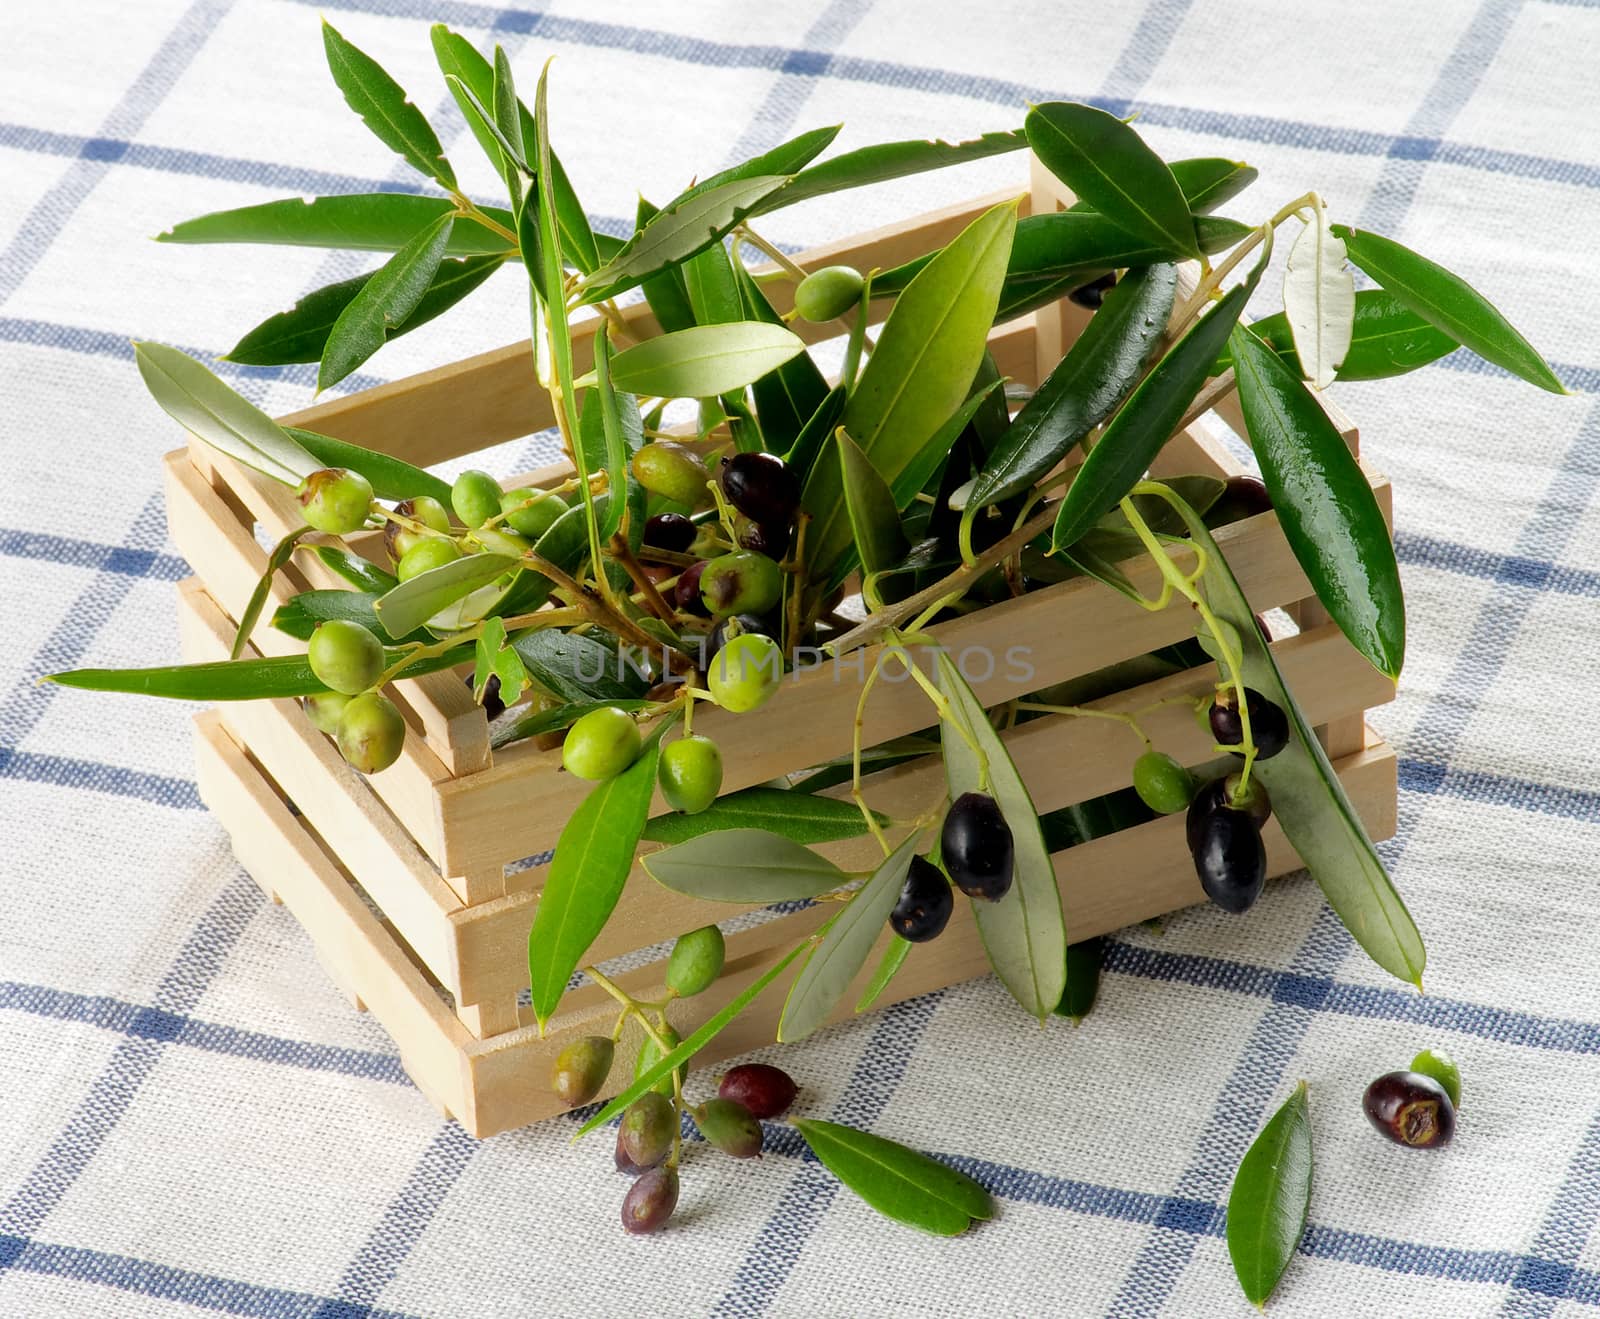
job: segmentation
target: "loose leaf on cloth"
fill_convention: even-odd
[[[674,812],[651,819],[643,835],[646,840],[677,844],[710,832],[738,829],[759,829],[778,834],[794,842],[808,845],[857,837],[868,830],[861,810],[852,802],[784,789],[758,786],[720,796],[706,810],[689,815]],[[878,823],[887,824],[887,818],[878,815]]]
[[[500,555],[483,553],[466,556],[429,570],[402,582],[378,600],[375,607],[380,621],[392,637],[401,637],[425,625],[450,606],[517,567],[517,560]]]
[[[1355,286],[1353,276],[1347,267],[1344,243],[1331,232],[1320,202],[1313,209],[1312,221],[1306,225],[1290,250],[1284,276],[1283,299],[1286,316],[1306,377],[1321,389],[1332,383],[1348,352],[1353,332]]]
[[[437,499],[448,507],[451,495],[451,485],[429,472],[394,456],[298,427],[284,427],[285,432],[324,467],[343,467],[365,476],[379,499],[401,500],[424,495]]]
[[[1356,291],[1351,344],[1335,377],[1341,381],[1382,379],[1404,374],[1439,359],[1460,347],[1458,342],[1404,305],[1389,291],[1375,288]],[[1298,373],[1305,375],[1286,316],[1281,311],[1251,323],[1249,327]],[[1231,353],[1224,352],[1212,374],[1219,374],[1232,365]]]
[[[347,102],[380,140],[422,173],[453,191],[457,180],[438,139],[422,112],[408,99],[403,89],[378,63],[348,41],[324,19],[322,32],[329,69]]]
[[[1490,362],[1550,392],[1561,394],[1568,392],[1543,358],[1490,302],[1458,276],[1389,238],[1336,224],[1331,231],[1345,243],[1350,260],[1406,306]]]
[[[416,236],[365,282],[334,322],[325,342],[318,372],[319,391],[343,379],[381,348],[388,338],[412,316],[434,282],[447,246],[454,218],[447,215]]]
[[[1257,1137],[1242,1160],[1229,1195],[1226,1224],[1227,1246],[1234,1270],[1247,1299],[1259,1308],[1266,1303],[1294,1256],[1307,1221],[1312,1184],[1314,1162],[1306,1083],[1302,1081]]]
[[[798,944],[688,1037],[675,1049],[635,1077],[634,1082],[613,1098],[583,1124],[573,1138],[575,1140],[609,1121],[639,1097],[698,1053],[776,979],[812,942],[808,940]]]
[[[1255,625],[1253,610],[1200,516],[1184,505],[1177,506],[1192,539],[1211,557],[1200,587],[1215,614],[1234,628],[1243,651],[1245,684],[1282,708],[1289,717],[1290,739],[1284,750],[1269,760],[1257,761],[1253,771],[1268,789],[1275,814],[1290,842],[1351,935],[1377,964],[1399,978],[1420,986],[1426,958],[1423,942],[1326,755],[1282,679],[1272,655]]]
[[[134,342],[135,359],[148,391],[166,412],[195,436],[251,469],[291,486],[323,466],[277,423],[188,355],[165,345],[148,342]]]
[[[870,981],[855,1005],[854,1011],[859,1014],[867,1011],[885,991],[906,960],[912,945],[908,940],[896,937],[890,940]]]
[[[647,739],[637,760],[619,775],[596,785],[570,817],[560,836],[529,934],[528,949],[532,1003],[542,1031],[557,1008],[568,983],[589,948],[612,914],[626,881],[654,791],[661,738],[676,718],[665,718]]]
[[[880,330],[878,344],[846,402],[842,424],[900,499],[899,481],[953,413],[967,400],[969,387],[984,355],[1016,222],[1016,203],[1005,203],[977,218],[908,285]],[[813,586],[828,590],[848,570],[851,536],[838,458],[823,447],[803,487],[802,506],[814,517],[807,534],[806,548]]]
[[[997,975],[1019,1004],[1042,1022],[1060,1002],[1065,984],[1067,938],[1062,904],[1053,868],[1032,800],[1002,741],[973,692],[945,650],[935,651],[939,687],[951,709],[941,721],[941,741],[951,801],[968,792],[983,791],[995,799],[1013,836],[1015,876],[1010,891],[998,901],[971,902],[982,942]],[[987,764],[987,784],[983,783],[982,765],[972,743],[980,747]]]
[[[974,1219],[983,1220],[993,1217],[994,1205],[989,1192],[972,1178],[919,1152],[882,1137],[831,1122],[815,1119],[795,1119],[793,1124],[825,1167],[874,1209],[893,1220],[934,1235],[955,1236],[966,1230]]]
[[[845,500],[857,557],[864,573],[872,574],[889,568],[901,561],[911,548],[903,529],[893,493],[888,484],[844,428],[840,427],[835,436],[842,472]]]
[[[1381,673],[1397,678],[1403,663],[1405,644],[1404,599],[1393,545],[1380,507],[1358,463],[1323,408],[1283,360],[1246,328],[1236,327],[1231,342],[1240,404],[1251,444],[1286,538],[1322,603],[1350,641]]]
[[[1042,163],[1080,198],[1126,231],[1190,257],[1199,257],[1190,208],[1171,170],[1124,121],[1104,111],[1084,104],[1059,102],[1033,106],[1026,119],[1027,140]]]
[[[185,221],[158,235],[156,241],[186,244],[249,243],[396,252],[423,230],[456,210],[452,200],[399,193],[369,193],[310,198],[297,197],[216,212]],[[505,255],[515,252],[515,245],[497,232],[464,218],[452,231],[446,254],[452,256]],[[482,207],[484,213],[510,231],[514,226],[514,216],[502,208]]]
[[[222,359],[245,365],[267,366],[319,361],[337,318],[376,275],[369,274],[327,285],[305,295],[288,310],[269,317],[244,335]],[[385,328],[385,343],[407,333],[444,313],[476,289],[505,262],[499,255],[441,261],[431,282],[409,315],[401,322]]]
[[[758,321],[744,321],[727,324],[697,326],[657,336],[617,353],[611,361],[611,381],[617,390],[640,395],[676,398],[705,398],[741,389],[804,351],[804,342],[787,328]],[[594,382],[588,375],[579,382],[580,387]]]
[[[812,898],[848,884],[850,876],[812,850],[778,833],[759,828],[735,827],[702,834],[644,857],[641,863],[648,874],[664,887],[702,899],[764,905]]]
[[[266,604],[274,578],[289,560],[300,539],[311,531],[311,527],[302,527],[285,534],[269,553],[265,570],[253,591],[241,615],[230,651],[230,659],[238,660],[243,652]]]
[[[974,482],[966,500],[966,517],[1037,482],[1112,412],[1134,386],[1163,333],[1174,302],[1177,285],[1177,266],[1165,263],[1129,272],[1108,294],[1077,340],[1016,416]]]
[[[921,835],[914,832],[880,863],[876,871],[829,922],[792,985],[777,1029],[777,1040],[785,1043],[803,1039],[822,1026],[868,957],[900,895],[903,884]]]
[[[833,192],[878,183],[926,171],[964,163],[1025,148],[1029,144],[1022,129],[1009,132],[992,132],[968,141],[953,143],[936,140],[912,140],[872,145],[848,152],[799,172],[785,189],[759,202],[751,213],[758,215]]]

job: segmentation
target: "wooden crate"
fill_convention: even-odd
[[[524,743],[491,751],[486,720],[459,674],[445,672],[393,684],[413,733],[398,764],[369,780],[354,773],[292,701],[227,704],[197,719],[200,793],[230,833],[242,864],[306,926],[332,979],[384,1022],[419,1088],[475,1135],[489,1135],[551,1114],[548,1061],[572,1036],[609,1029],[614,1005],[591,985],[571,992],[543,1039],[518,995],[527,988],[526,942],[544,871],[520,863],[551,848],[587,786],[561,771],[559,753]],[[1395,828],[1395,756],[1365,728],[1364,711],[1393,697],[1393,686],[1356,654],[1319,608],[1271,513],[1222,527],[1216,538],[1257,609],[1287,608],[1301,632],[1273,644],[1278,661],[1375,838]],[[301,524],[291,493],[196,442],[165,459],[171,535],[198,575],[180,585],[183,646],[190,660],[223,658],[267,559],[262,546]],[[525,342],[307,410],[284,420],[431,465],[553,425]],[[942,624],[933,631],[950,649],[1027,647],[1033,675],[998,670],[972,684],[988,706],[1179,641],[1192,631],[1188,610],[1150,614],[1088,579],[1074,579]],[[728,791],[849,751],[854,705],[875,650],[870,648],[787,681],[758,718],[702,709],[695,725],[722,745]],[[1202,900],[1176,818],[1163,818],[1055,854],[1071,939],[1089,938]],[[1042,813],[1127,787],[1132,756],[1127,731],[1110,720],[1043,717],[1009,730],[1006,743]],[[590,954],[600,962],[651,948],[686,930],[750,910],[693,899],[658,887],[636,864],[616,913]],[[684,1033],[746,986],[827,914],[815,907],[780,915],[730,936],[726,972],[711,991],[672,1009]],[[801,266],[890,267],[951,238],[1003,193],[802,255]],[[989,341],[1001,373],[1032,385],[1057,362],[1089,314],[1065,301],[995,329]],[[987,966],[970,913],[961,909],[931,955],[916,950],[881,1001],[886,1004],[983,973]],[[942,765],[933,757],[872,774],[865,785],[874,806],[900,819],[917,813],[942,789]],[[1240,468],[1202,415],[1165,449],[1156,472],[1231,475]],[[880,684],[866,713],[869,744],[927,725],[925,697],[908,682]],[[1209,744],[1184,705],[1166,705],[1144,721],[1159,745],[1191,764],[1210,758]],[[713,1043],[707,1061],[770,1042],[783,996],[775,988]],[[1200,696],[1215,680],[1209,665],[1144,684],[1097,703],[1129,711],[1181,694]],[[343,585],[312,556],[298,556],[273,584],[274,604],[303,589]],[[823,847],[841,866],[862,868],[878,855],[870,837]],[[255,654],[287,654],[302,646],[261,622],[250,639]],[[1298,865],[1275,821],[1265,833],[1271,875]],[[1067,204],[1056,182],[1037,168],[1029,204],[1037,209]],[[660,979],[659,959],[619,976],[635,993],[648,994]],[[625,310],[634,334],[656,330],[642,303]],[[1153,592],[1158,574],[1148,562],[1129,564],[1133,581]],[[558,466],[507,483],[555,484],[569,472]],[[587,369],[592,341],[578,332],[578,370]],[[1387,514],[1388,482],[1368,473]],[[628,1064],[619,1061],[610,1089],[626,1083]],[[1238,425],[1226,398],[1217,405],[1223,420]],[[1353,449],[1356,429],[1333,413]],[[355,548],[381,555],[374,536]]]

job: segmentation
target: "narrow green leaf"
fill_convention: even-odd
[[[630,455],[643,443],[643,433],[636,400],[631,396],[619,397],[611,381],[612,354],[608,325],[602,323],[595,337],[596,396],[603,431],[605,467],[609,489],[616,492],[626,492]],[[620,526],[627,504],[625,499],[616,498],[609,501],[600,518],[600,535],[602,542],[608,541]]]
[[[365,476],[378,499],[401,500],[425,495],[436,499],[449,507],[451,485],[427,471],[388,454],[298,427],[285,427],[285,431],[323,467],[343,467]]]
[[[445,77],[447,85],[475,136],[489,139],[495,146],[490,159],[497,164],[506,182],[508,191],[514,202],[520,203],[519,175],[531,178],[536,171],[527,158],[524,143],[515,140],[505,132],[496,115],[494,88],[490,86],[488,100],[481,96],[457,76],[452,74]]]
[[[596,785],[573,813],[560,836],[529,934],[528,949],[532,1003],[542,1031],[555,1011],[575,970],[611,915],[625,884],[654,791],[660,740],[675,718],[666,718],[647,739],[638,759],[623,773]]]
[[[324,346],[318,373],[318,390],[324,389],[342,380],[377,351],[414,313],[436,279],[454,221],[448,215],[420,233],[368,279],[335,320]]]
[[[1102,110],[1084,104],[1057,102],[1035,106],[1029,111],[1025,126],[1030,145],[1043,164],[1081,199],[1127,231],[1190,257],[1199,257],[1189,205],[1171,170],[1124,121]]]
[[[184,244],[248,243],[396,252],[423,230],[455,211],[454,203],[447,199],[399,193],[370,193],[311,198],[296,197],[212,213],[181,222],[156,237],[157,241]],[[515,246],[502,235],[474,221],[464,219],[452,231],[446,253],[452,257],[514,254]],[[512,213],[501,208],[483,207],[484,213],[509,230],[515,225]]]
[[[793,1124],[825,1167],[874,1209],[893,1220],[934,1235],[954,1237],[967,1229],[973,1219],[989,1219],[995,1211],[990,1193],[972,1178],[926,1155],[885,1138],[842,1125],[816,1119],[795,1119]]]
[[[489,103],[495,127],[511,149],[511,159],[515,162],[526,163],[526,144],[522,121],[522,107],[516,91],[510,63],[503,46],[496,44],[491,84],[491,99]],[[514,207],[520,204],[522,194],[515,184],[508,184],[512,194],[511,198]]]
[[[1066,951],[1066,983],[1061,999],[1054,1009],[1056,1014],[1067,1018],[1075,1024],[1079,1023],[1092,1011],[1098,994],[1103,952],[1103,940],[1093,939],[1069,945]]]
[[[251,329],[223,359],[245,365],[267,366],[319,361],[338,317],[375,275],[367,274],[325,286],[307,294],[290,309],[270,317]],[[442,261],[412,312],[399,324],[385,328],[385,343],[405,334],[434,319],[464,299],[505,263],[501,256],[490,256]]]
[[[1258,171],[1247,163],[1218,158],[1189,158],[1170,162],[1169,167],[1181,189],[1191,212],[1196,215],[1208,214],[1240,193],[1258,179]]]
[[[1181,504],[1179,510],[1192,538],[1210,557],[1201,588],[1213,610],[1235,629],[1244,651],[1244,682],[1289,714],[1290,743],[1270,760],[1258,761],[1254,771],[1269,790],[1274,812],[1290,842],[1357,943],[1385,970],[1420,987],[1426,956],[1423,941],[1319,743],[1278,672],[1274,658],[1254,624],[1254,612],[1200,516]]]
[[[740,389],[804,351],[804,342],[786,328],[755,321],[699,326],[657,336],[617,353],[611,363],[611,380],[617,389],[639,395],[678,398],[706,398]]]
[[[365,559],[336,545],[322,545],[314,548],[317,557],[330,569],[363,593],[380,595],[398,585],[398,579]]]
[[[1053,543],[1059,550],[1070,546],[1132,489],[1168,440],[1187,407],[1203,385],[1258,281],[1271,243],[1247,281],[1230,290],[1162,358],[1120,407],[1079,469],[1062,502],[1053,531]]]
[[[408,99],[403,89],[378,63],[348,41],[324,20],[322,30],[329,69],[345,100],[382,142],[422,173],[450,191],[456,188],[456,177],[431,126],[420,110]]]
[[[669,204],[669,209],[691,199],[729,184],[756,177],[793,175],[802,170],[833,141],[843,125],[833,125],[810,130],[739,164],[718,172],[690,186]]]
[[[912,946],[909,941],[898,937],[890,939],[871,980],[857,1002],[854,1011],[859,1014],[868,1011],[887,988],[904,963]]]
[[[246,647],[264,608],[275,576],[289,560],[300,539],[312,530],[308,527],[301,527],[285,535],[270,552],[265,570],[252,593],[241,616],[230,651],[230,659],[238,660]]]
[[[1308,1217],[1314,1163],[1306,1084],[1302,1081],[1263,1129],[1242,1159],[1229,1196],[1226,1226],[1227,1246],[1234,1270],[1247,1299],[1258,1308],[1265,1305],[1296,1253]]]
[[[276,610],[271,624],[277,631],[307,642],[315,628],[322,623],[335,619],[354,622],[370,631],[386,644],[431,640],[430,634],[420,629],[402,637],[392,637],[378,619],[374,606],[377,596],[365,591],[329,589],[301,592]]]
[[[1331,231],[1345,242],[1349,259],[1405,305],[1486,360],[1543,389],[1560,395],[1568,392],[1543,358],[1490,302],[1458,276],[1389,238],[1335,224]]]
[[[805,1038],[823,1025],[865,962],[895,906],[921,835],[913,833],[882,861],[876,871],[831,920],[791,986],[777,1030],[777,1040],[787,1043]]]
[[[906,287],[880,332],[877,346],[847,402],[842,424],[899,497],[899,479],[945,423],[968,399],[969,389],[984,354],[1016,224],[1016,205],[1006,202],[976,219]],[[802,505],[813,517],[806,544],[813,585],[828,590],[847,570],[851,535],[837,454],[822,450],[803,487]]]
[[[857,556],[864,571],[868,573],[880,572],[901,561],[911,547],[903,529],[893,493],[886,482],[857,444],[849,436],[844,427],[839,427],[835,437],[841,464],[845,500]]]
[[[995,799],[1013,835],[1015,875],[1011,890],[997,902],[974,901],[972,905],[982,941],[995,972],[1019,1004],[1042,1022],[1061,1000],[1065,982],[1067,938],[1060,893],[1033,802],[1003,743],[975,695],[945,651],[935,651],[939,688],[950,704],[952,717],[941,720],[941,740],[950,799],[971,791],[983,791]],[[988,783],[983,782],[980,762],[972,746],[975,741],[987,759]]]
[[[447,607],[516,568],[517,560],[494,554],[472,554],[432,569],[401,583],[382,597],[375,606],[379,619],[391,636],[403,636],[426,624]]]
[[[689,816],[674,812],[651,819],[643,836],[650,841],[678,844],[711,832],[758,829],[777,834],[793,842],[808,845],[857,837],[868,831],[862,813],[855,803],[783,789],[758,786],[723,795],[704,811]],[[881,826],[888,823],[886,817],[874,814]]]
[[[808,899],[844,886],[851,878],[831,862],[801,844],[765,828],[728,827],[702,834],[644,857],[642,863],[647,873],[668,889],[707,900],[762,905]]]
[[[738,322],[745,319],[744,308],[732,262],[725,244],[715,243],[685,261],[681,266],[696,323],[702,325]]]
[[[788,181],[787,176],[757,176],[732,182],[685,199],[677,206],[659,211],[614,257],[584,280],[584,302],[594,302],[620,293],[667,266],[678,264],[719,240],[760,201],[783,187]]]
[[[647,670],[628,663],[617,650],[592,636],[544,628],[518,636],[514,643],[526,666],[530,677],[547,692],[565,702],[609,701],[643,696],[650,683]]]
[[[1177,267],[1163,264],[1129,272],[1111,291],[1071,348],[1017,415],[975,481],[966,501],[968,516],[1025,489],[1041,479],[1117,407],[1136,384],[1149,357],[1164,333],[1177,290]]]
[[[168,415],[198,438],[246,466],[290,486],[323,466],[277,423],[188,355],[166,345],[137,341],[133,344],[138,368],[149,392]]]
[[[613,1098],[583,1124],[573,1138],[575,1140],[609,1121],[639,1097],[699,1052],[770,985],[811,944],[803,940],[770,967],[750,985],[682,1042],[679,1047],[636,1076],[633,1083]]]
[[[1006,132],[991,132],[972,140],[954,143],[937,140],[911,140],[878,144],[850,151],[800,172],[785,190],[757,204],[753,214],[762,214],[820,196],[977,160],[1025,148],[1029,144],[1022,129]]]
[[[682,265],[678,264],[665,267],[641,281],[640,288],[663,333],[670,333],[693,326],[696,322]],[[660,211],[642,196],[637,201],[634,237],[638,235]]]
[[[1404,374],[1445,356],[1460,347],[1458,342],[1405,306],[1388,291],[1376,288],[1356,291],[1351,344],[1335,377],[1342,381],[1382,379]],[[1250,330],[1269,345],[1298,374],[1305,375],[1285,314],[1280,312],[1251,323]],[[1231,353],[1225,351],[1212,374],[1219,374],[1232,365]]]
[[[611,700],[574,702],[547,709],[530,708],[492,731],[491,744],[495,749],[535,736],[569,727],[585,714],[602,707],[613,706],[631,713],[644,708],[651,703],[642,699],[621,698]]]
[[[1305,364],[1307,378],[1321,389],[1331,384],[1350,347],[1354,318],[1354,278],[1347,265],[1344,243],[1330,231],[1322,206],[1314,206],[1312,222],[1306,225],[1290,250],[1284,278],[1283,303],[1300,361]]]
[[[751,390],[765,443],[771,451],[782,453],[792,449],[810,419],[817,415],[829,393],[828,382],[808,351],[802,351],[774,370],[752,382]],[[736,261],[732,264],[741,300],[741,319],[782,325],[782,320],[742,262]],[[798,471],[803,480],[805,468]]]

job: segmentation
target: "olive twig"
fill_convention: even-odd
[[[990,791],[990,767],[988,755],[973,731],[933,681],[905,653],[903,640],[898,634],[894,634],[896,646],[885,651],[884,655],[895,654],[905,665],[909,674],[932,703],[943,725],[954,728],[978,762],[978,786],[980,791]]]
[[[1091,707],[1055,704],[1020,700],[1014,703],[1018,710],[1074,717],[1099,718],[1125,724],[1148,748],[1154,744],[1141,727],[1138,716],[1132,713],[1095,709]]]

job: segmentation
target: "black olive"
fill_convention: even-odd
[[[693,542],[698,530],[694,522],[683,514],[667,512],[648,518],[642,537],[643,545],[677,553],[686,553]]]
[[[1241,913],[1253,906],[1262,892],[1266,877],[1266,854],[1259,827],[1248,812],[1227,806],[1214,806],[1200,823],[1198,844],[1191,849],[1197,875],[1208,899],[1228,912]]]
[[[1257,750],[1257,760],[1267,760],[1279,754],[1289,742],[1289,727],[1287,715],[1283,709],[1254,690],[1246,688],[1251,734]],[[1230,688],[1217,694],[1210,707],[1209,721],[1212,732],[1219,745],[1230,746],[1242,744],[1244,726],[1239,716],[1235,692]]]
[[[705,607],[700,590],[701,577],[709,560],[702,560],[685,569],[679,576],[674,589],[673,603],[678,610],[694,615],[709,616],[709,610]]]
[[[1270,511],[1273,507],[1269,492],[1262,481],[1253,476],[1234,476],[1227,479],[1222,492],[1214,503],[1207,509],[1204,519],[1208,527],[1222,526],[1251,516]]]
[[[969,792],[956,799],[947,813],[942,830],[941,856],[952,880],[968,897],[993,901],[1005,896],[1012,884],[1014,855],[1012,833],[995,800],[984,794]]]
[[[721,486],[728,500],[737,510],[756,522],[785,527],[791,522],[799,503],[800,489],[796,475],[778,455],[757,451],[740,453],[724,459],[720,471]]]
[[[889,918],[890,927],[902,938],[913,943],[926,942],[938,936],[945,929],[953,910],[954,901],[950,884],[941,871],[922,856],[914,856],[902,888],[901,895]]]
[[[1098,309],[1102,305],[1105,294],[1117,283],[1116,272],[1109,272],[1091,282],[1072,289],[1067,295],[1068,299],[1077,305],[1092,310]]]
[[[1396,1071],[1381,1076],[1371,1083],[1364,1094],[1363,1109],[1374,1128],[1393,1142],[1408,1148],[1434,1148],[1450,1142],[1455,1128],[1455,1110],[1447,1091],[1436,1079],[1416,1072]]]

